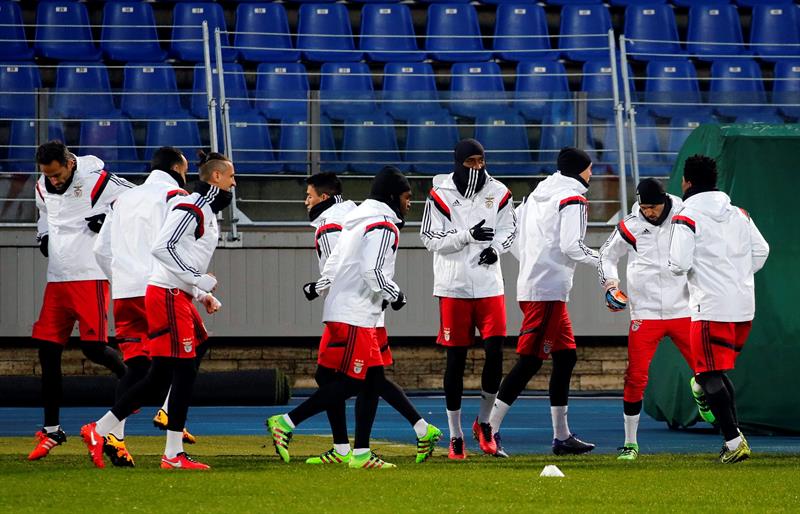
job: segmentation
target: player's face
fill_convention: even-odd
[[[309,211],[316,205],[330,197],[327,193],[318,194],[314,187],[310,185],[307,186],[306,194],[305,205],[308,211]]]
[[[411,206],[411,200],[412,194],[410,190],[401,194],[400,199],[400,212],[403,218],[409,213]]]
[[[665,206],[664,204],[643,204],[639,206],[642,213],[646,218],[652,222],[654,222],[658,220],[662,214]]]
[[[175,166],[173,170],[185,178],[187,173],[188,173],[188,162],[185,156],[181,156],[181,163],[176,165]]]
[[[48,164],[39,164],[40,171],[50,182],[56,189],[61,189],[71,176],[73,172],[75,164],[75,160],[68,160],[65,166],[55,160]]]
[[[214,173],[216,181],[216,186],[225,191],[229,191],[236,186],[235,176],[234,178],[235,172],[233,163],[228,162],[226,168],[224,172],[216,171]]]
[[[485,161],[483,156],[479,155],[473,155],[464,160],[462,164],[464,167],[474,169],[482,169],[485,165]]]
[[[579,174],[583,179],[588,184],[592,175],[592,164],[590,164],[587,169],[582,172]]]

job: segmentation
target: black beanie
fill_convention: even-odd
[[[636,194],[639,205],[656,205],[666,203],[667,195],[661,183],[654,179],[650,178],[642,179],[637,187]]]
[[[400,196],[405,192],[411,190],[410,183],[400,170],[393,166],[384,166],[372,181],[371,190],[369,198],[385,203],[390,206],[399,218],[403,218],[400,211]]]
[[[592,162],[590,157],[585,151],[572,147],[564,147],[559,153],[557,160],[557,169],[561,174],[575,177],[588,168]]]
[[[471,156],[476,155],[485,156],[485,151],[481,143],[474,139],[464,139],[458,142],[454,150],[454,160],[457,167],[462,165],[465,160]]]

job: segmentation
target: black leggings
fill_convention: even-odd
[[[446,367],[443,382],[445,393],[447,410],[452,411],[459,410],[461,406],[463,393],[463,379],[468,351],[467,347],[448,347],[446,351]],[[482,390],[492,394],[497,392],[502,378],[502,347],[505,337],[488,337],[484,342],[485,359],[481,379]]]
[[[696,382],[701,386],[705,394],[706,400],[719,425],[721,431],[726,441],[734,439],[739,436],[738,423],[735,412],[735,391],[732,390],[732,384],[724,372],[718,371],[713,371],[696,374]],[[727,387],[730,383],[731,390]]]
[[[528,383],[532,378],[541,368],[543,361],[534,356],[528,355],[520,355],[517,362],[501,383],[497,399],[509,405],[513,403],[526,387]]]

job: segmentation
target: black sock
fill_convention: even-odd
[[[197,373],[197,364],[194,359],[174,359],[171,390],[168,402],[168,409],[169,415],[167,429],[171,431],[182,432],[185,426],[188,412],[189,405],[191,401],[193,387]]]
[[[460,409],[463,395],[463,377],[465,368],[468,348],[459,347],[448,347],[446,350],[446,366],[443,383],[446,399],[446,408],[450,411],[455,411]]]
[[[324,411],[337,402],[342,402],[355,395],[361,390],[364,381],[355,379],[346,375],[339,373],[335,380],[318,389],[306,400],[292,410],[288,414],[293,423],[297,426],[307,419],[319,413]]]
[[[726,442],[739,436],[738,428],[733,414],[731,398],[723,378],[724,374],[718,371],[700,373],[696,377],[696,381],[703,389],[708,404],[718,423]]]
[[[392,380],[385,378],[383,386],[380,395],[388,404],[404,417],[413,427],[422,417],[413,405],[403,390]]]
[[[115,400],[119,400],[133,385],[141,380],[146,376],[150,366],[150,361],[148,357],[142,356],[138,356],[125,361],[126,369],[126,373],[119,381],[116,391],[116,396]]]
[[[81,341],[80,344],[83,354],[90,360],[107,368],[119,378],[122,378],[126,372],[126,367],[122,359],[121,353],[113,348],[102,342],[94,341]]]
[[[485,360],[481,380],[482,391],[493,394],[497,393],[499,388],[502,377],[503,355],[502,353],[505,337],[499,336],[487,338],[484,342]]]
[[[503,380],[499,388],[497,399],[502,401],[508,405],[512,404],[526,387],[531,378],[538,372],[542,365],[542,360],[530,355],[519,355],[518,361]]]
[[[326,411],[332,433],[334,444],[349,444],[349,437],[347,431],[346,404],[344,400],[343,401],[334,403]],[[320,388],[324,387],[336,380],[338,373],[333,369],[321,366],[318,366],[315,375],[315,380]]]
[[[623,401],[624,414],[628,416],[635,416],[640,414],[642,407],[642,401],[634,402]]]
[[[383,366],[377,366],[368,369],[364,383],[360,392],[356,400],[355,411],[356,422],[355,433],[354,448],[369,448],[370,436],[376,413],[379,399],[379,392],[384,389],[384,383],[385,379]]]
[[[34,340],[38,342],[39,348],[38,352],[41,369],[41,393],[42,403],[44,410],[44,426],[54,426],[59,425],[59,412],[62,399],[62,374],[61,363],[64,346],[60,344],[41,340]]]
[[[736,400],[735,389],[734,385],[726,373],[722,373],[722,378],[731,399],[731,408],[735,424],[738,426],[739,425],[737,408],[736,404]]]
[[[161,357],[153,357],[150,367],[145,377],[131,386],[115,404],[111,411],[119,420],[125,419],[134,411],[138,409],[146,402],[156,397],[159,393],[167,388],[172,380],[174,361],[179,359]]]
[[[572,372],[577,361],[577,354],[575,350],[561,350],[551,354],[553,366],[549,384],[549,394],[551,406],[566,406],[568,402],[569,391]]]

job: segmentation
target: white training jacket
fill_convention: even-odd
[[[144,297],[149,277],[155,270],[156,262],[151,252],[156,238],[162,227],[168,211],[168,206],[173,198],[189,195],[169,173],[154,169],[143,184],[121,194],[114,203],[95,242],[94,251],[97,262],[111,280],[112,299]]]
[[[198,299],[202,296],[199,292],[212,292],[218,280],[206,272],[218,242],[219,234],[217,219],[210,206],[211,201],[220,191],[217,187],[212,186],[204,197],[198,193],[193,193],[185,197],[178,197],[172,200],[164,223],[154,242],[152,253],[156,261],[155,270],[149,279],[148,284],[170,289],[178,288]]]
[[[335,203],[321,213],[315,220],[310,222],[311,226],[315,229],[315,237],[314,235],[315,249],[318,257],[319,271],[321,274],[326,262],[336,246],[343,229],[343,222],[346,215],[351,211],[356,208],[356,204],[351,200],[344,201],[340,195],[335,197]]]
[[[683,208],[682,200],[674,195],[668,195],[671,201],[670,211],[663,216],[664,221],[659,225],[654,225],[641,213],[638,202],[634,204],[631,213],[620,222],[600,250],[599,276],[601,286],[605,287],[619,283],[618,266],[619,260],[627,254],[627,290],[631,319],[640,320],[664,320],[689,317],[689,296],[686,276],[673,274],[668,267],[672,216]]]
[[[331,257],[327,261],[317,288],[324,290],[330,286],[324,305],[323,322],[338,322],[361,327],[373,328],[379,326],[383,319],[382,304],[384,300],[391,302],[399,297],[400,287],[393,281],[396,257],[399,246],[399,232],[396,225],[400,220],[388,205],[377,200],[367,199],[347,214],[343,221],[343,230]]]
[[[751,321],[755,313],[754,274],[764,266],[769,253],[769,246],[746,211],[732,205],[728,195],[719,191],[708,191],[694,194],[684,201],[684,208],[672,218],[672,237],[669,256],[669,269],[676,274],[688,274],[689,304],[692,320],[731,322]]]
[[[599,260],[598,252],[587,247],[583,242],[588,222],[587,201],[583,195],[588,189],[580,181],[557,172],[539,183],[523,204],[518,208],[519,226],[518,242],[512,250],[520,261],[517,288],[517,301],[568,301],[573,282],[574,271],[577,262],[597,267]]]
[[[434,280],[433,295],[439,297],[462,298],[479,298],[492,297],[504,294],[504,286],[500,262],[490,265],[477,265],[482,251],[490,246],[495,249],[499,257],[510,249],[517,235],[517,222],[511,192],[505,185],[487,175],[483,188],[468,199],[461,195],[456,188],[452,174],[438,175],[433,178],[433,186],[426,201],[420,234],[421,239],[426,248],[434,254],[433,260]],[[494,240],[485,242],[473,240],[469,230],[484,219],[484,227],[494,228]]]
[[[37,226],[37,240],[49,235],[47,282],[55,282],[94,280],[108,280],[107,276],[96,261],[93,248],[97,234],[90,229],[85,218],[108,212],[110,204],[123,192],[133,187],[131,183],[105,170],[103,161],[93,155],[77,157],[75,169],[63,193],[58,193],[44,175],[40,176],[35,185],[35,199],[39,214]]]

